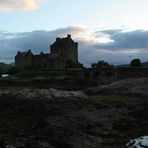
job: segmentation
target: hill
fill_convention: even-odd
[[[148,67],[148,61],[143,63],[142,62],[142,66]]]
[[[119,67],[129,67],[131,65],[129,64],[122,64],[124,65],[119,65]],[[143,67],[148,67],[148,61],[144,62],[142,64]]]
[[[8,73],[8,72],[12,67],[12,66],[1,62],[0,65],[0,73]]]
[[[11,68],[12,66],[8,64],[6,64],[2,62],[0,62],[0,68],[2,69]]]

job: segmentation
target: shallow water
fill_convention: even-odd
[[[1,77],[4,78],[8,77],[10,75],[8,74],[1,74]]]
[[[126,145],[127,148],[136,148],[134,147],[139,148],[144,148],[142,147],[148,148],[148,136],[142,136],[144,137],[134,138],[136,139],[131,139]]]

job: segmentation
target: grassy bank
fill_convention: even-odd
[[[47,78],[52,78],[64,76],[66,75],[66,72],[65,71],[55,70],[19,70],[15,73],[13,73],[14,76],[25,79],[38,77],[39,76]]]
[[[90,99],[92,103],[95,103],[103,101],[111,101],[123,103],[131,103],[136,101],[137,99],[137,97],[128,96],[118,95],[94,95],[89,97],[91,98]]]

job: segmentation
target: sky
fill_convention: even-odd
[[[126,64],[135,58],[140,58],[142,62],[148,61],[148,0],[0,0],[0,62],[4,62],[9,63],[14,62],[14,58],[18,50],[19,51],[24,51],[30,49],[36,54],[42,51],[49,53],[50,45],[54,42],[56,37],[63,37],[70,33],[73,39],[79,43],[79,61],[85,64],[85,66],[89,66],[93,63],[99,60],[105,60],[112,64]]]

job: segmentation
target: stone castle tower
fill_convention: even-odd
[[[16,56],[15,57],[15,64],[17,68],[23,68],[48,69],[65,69],[66,67],[66,62],[69,60],[73,61],[72,62],[77,64],[78,62],[78,43],[73,41],[71,37],[71,35],[67,35],[67,37],[63,38],[56,38],[56,40],[50,47],[50,54],[45,54],[42,52],[41,51],[40,55],[35,55],[29,50],[26,52],[18,52]]]

